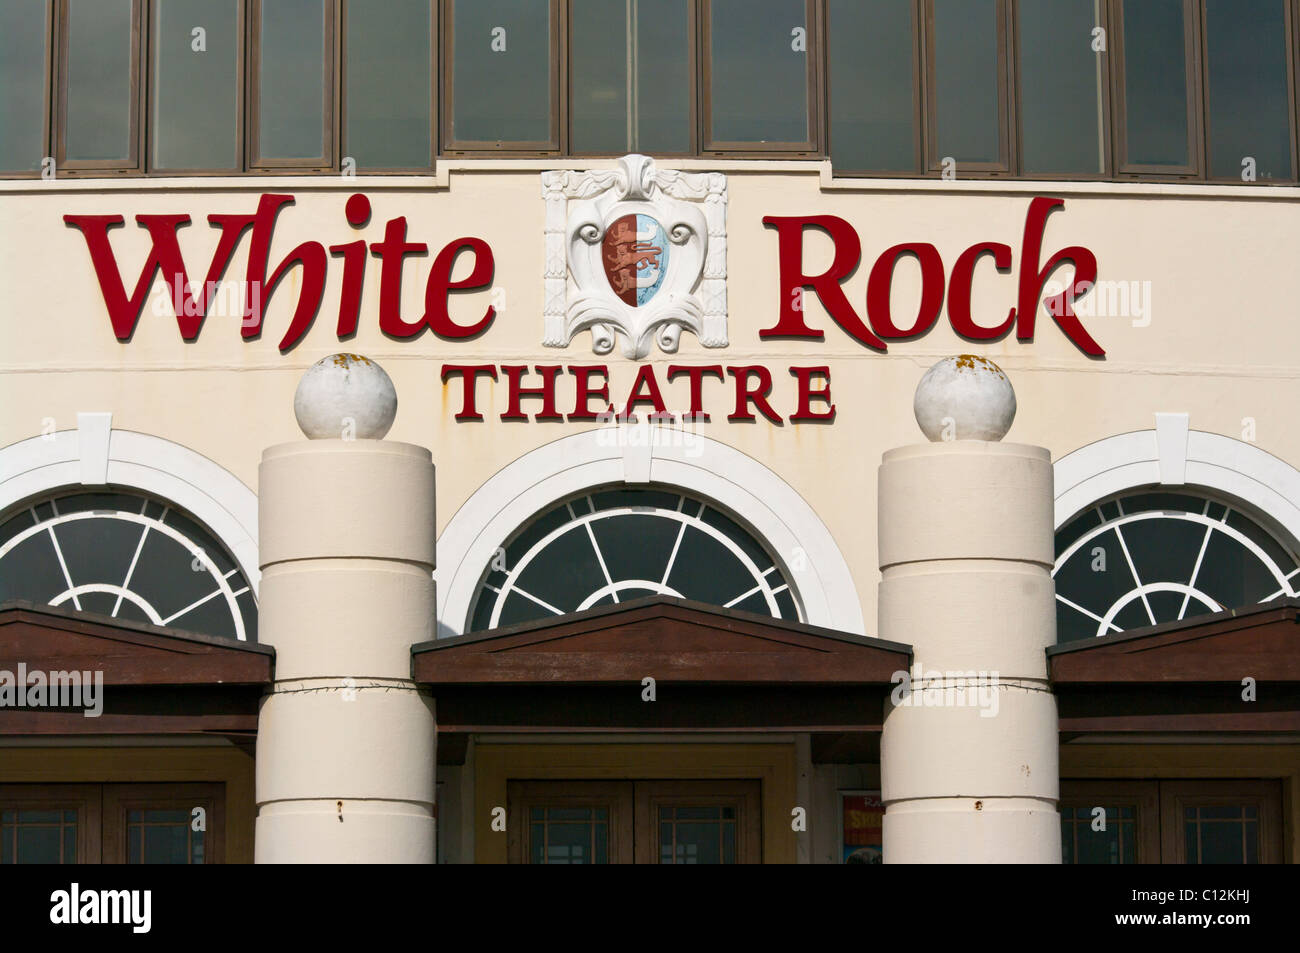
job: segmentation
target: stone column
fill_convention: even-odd
[[[395,418],[397,399],[390,379],[377,364],[356,355],[331,355],[306,372],[295,396],[295,413],[308,440],[272,446],[264,452],[260,470],[260,640],[276,648],[275,683],[261,703],[256,764],[256,862],[434,862],[435,723],[433,702],[411,679],[410,645],[433,638],[436,611],[432,575],[435,548],[434,473],[430,452],[422,447],[382,440]]]
[[[1047,677],[1045,648],[1055,642],[1053,484],[1050,454],[1041,447],[996,443],[1009,430],[1016,408],[1014,392],[1002,369],[982,358],[965,355],[940,361],[924,376],[914,398],[917,420],[932,443],[887,451],[879,472],[879,637],[914,646],[913,669],[887,702],[881,749],[884,860],[888,863],[1060,863],[1058,711]]]

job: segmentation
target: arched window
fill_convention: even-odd
[[[656,593],[794,620],[802,619],[799,604],[782,569],[764,546],[732,519],[703,501],[673,491],[608,489],[581,495],[538,514],[509,541],[487,569],[474,606],[471,629],[480,630],[617,603]]]
[[[1142,490],[1112,498],[1079,514],[1057,531],[1055,577],[1057,596],[1058,641],[1067,641],[1148,626],[1300,594],[1300,574],[1295,549],[1231,504],[1183,493]]]
[[[223,546],[193,519],[154,498],[117,491],[58,494],[18,506],[0,518],[0,601],[20,599],[211,635],[252,641],[256,640],[256,602],[247,580]]]

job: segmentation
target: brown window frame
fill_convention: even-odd
[[[1162,857],[1164,863],[1187,864],[1183,812],[1187,806],[1202,806],[1250,804],[1257,808],[1259,840],[1259,864],[1283,864],[1281,804],[1281,782],[1276,780],[1242,780],[1193,780],[1161,782],[1161,811]]]
[[[711,49],[712,27],[712,0],[700,0],[697,21],[699,38],[696,58],[698,83],[699,124],[698,155],[703,158],[760,158],[770,156],[776,158],[823,158],[825,153],[820,144],[824,141],[821,103],[825,100],[822,33],[821,25],[825,5],[817,0],[805,0],[804,26],[807,32],[805,58],[807,90],[807,112],[809,139],[801,141],[752,143],[712,139],[712,62]]]
[[[1199,38],[1200,78],[1202,110],[1201,129],[1201,160],[1205,181],[1211,183],[1258,185],[1295,185],[1300,178],[1297,143],[1297,84],[1300,38],[1297,34],[1296,4],[1287,0],[1282,0],[1286,48],[1290,54],[1286,57],[1289,131],[1288,140],[1291,148],[1290,167],[1290,179],[1245,182],[1238,176],[1214,176],[1211,171],[1210,140],[1210,85],[1208,47],[1208,18],[1205,0],[1195,0],[1201,26]]]
[[[996,162],[956,163],[957,178],[1005,178],[1014,176],[1018,163],[1016,148],[1019,136],[1011,133],[1018,126],[1013,99],[1014,80],[1012,72],[1013,23],[1009,0],[995,0],[995,16],[999,23],[997,41],[999,61],[997,73],[998,77],[1000,159]],[[942,156],[938,155],[937,100],[935,93],[937,87],[934,29],[935,21],[934,0],[922,0],[923,6],[923,120],[926,138],[924,175],[931,177],[942,176]]]
[[[687,8],[688,61],[691,69],[689,106],[690,146],[687,152],[654,151],[655,158],[692,158],[700,156],[700,102],[701,90],[699,65],[701,52],[700,39],[700,10],[703,0],[685,0]],[[565,55],[562,72],[565,76],[564,122],[562,129],[562,154],[576,158],[598,158],[621,157],[625,151],[577,151],[572,148],[572,109],[568,93],[574,86],[572,76],[572,56],[568,53],[573,49],[570,0],[562,0],[565,11]]]
[[[1127,151],[1127,104],[1125,94],[1126,67],[1124,50],[1123,21],[1124,3],[1134,0],[1111,0],[1111,28],[1108,32],[1108,48],[1115,55],[1110,59],[1115,149],[1114,161],[1115,177],[1120,180],[1133,179],[1164,181],[1205,181],[1205,148],[1202,121],[1205,109],[1202,89],[1205,66],[1201,53],[1203,32],[1200,15],[1200,0],[1182,0],[1185,25],[1184,48],[1184,63],[1187,100],[1188,158],[1194,164],[1182,167],[1162,166],[1129,162]]]
[[[43,101],[41,151],[41,162],[36,170],[0,170],[0,180],[15,179],[42,178],[42,170],[39,166],[47,159],[55,158],[57,171],[57,158],[52,147],[53,124],[52,119],[54,108],[55,83],[59,74],[57,54],[57,14],[58,0],[45,0]]]
[[[127,811],[131,809],[183,808],[204,807],[206,811],[204,865],[225,863],[225,811],[226,787],[224,783],[149,782],[92,784],[62,783],[39,784],[17,783],[0,785],[0,809],[78,810],[77,864],[126,863]]]
[[[1155,781],[1077,781],[1061,779],[1060,785],[1059,807],[1090,808],[1111,806],[1134,807],[1135,864],[1154,864],[1160,862],[1161,848],[1160,833],[1159,784]]]
[[[148,34],[144,67],[144,150],[142,162],[147,175],[168,176],[232,176],[245,174],[247,168],[245,148],[247,117],[247,77],[249,69],[249,5],[248,0],[236,0],[237,12],[236,35],[238,43],[236,85],[236,114],[235,143],[238,166],[226,168],[174,168],[153,165],[152,150],[155,134],[152,91],[157,72],[155,7],[158,0],[145,0]]]
[[[535,807],[607,807],[608,855],[610,864],[629,864],[633,862],[633,844],[630,837],[624,836],[631,831],[631,823],[620,823],[633,817],[633,783],[629,781],[598,782],[594,781],[511,781],[507,782],[507,798],[508,862],[512,864],[531,864],[531,831],[530,810]]]
[[[732,806],[736,812],[735,827],[736,865],[762,864],[761,782],[757,780],[659,780],[636,782],[634,851],[636,864],[662,864],[660,853],[658,808],[662,806]]]
[[[68,83],[67,79],[69,30],[70,25],[69,0],[57,0],[54,28],[57,57],[54,74],[56,78],[55,103],[54,154],[56,175],[101,177],[140,174],[144,168],[144,123],[141,118],[145,116],[145,61],[149,42],[145,0],[130,0],[132,6],[131,67],[129,81],[132,93],[129,136],[131,155],[125,160],[68,160],[66,156]]]
[[[323,39],[325,88],[322,92],[323,116],[323,155],[315,157],[291,159],[261,156],[260,129],[261,31],[263,0],[248,0],[247,18],[249,26],[246,41],[247,54],[244,75],[247,116],[246,147],[244,159],[245,172],[249,174],[307,174],[336,172],[339,167],[339,112],[340,84],[337,80],[339,60],[339,3],[335,0],[320,0],[325,9]]]
[[[440,0],[426,0],[430,9],[429,31],[430,73],[429,127],[430,149],[427,166],[390,167],[368,166],[363,170],[359,167],[354,171],[356,175],[400,174],[430,174],[433,170],[439,151],[440,132],[438,123],[441,55],[440,50]],[[336,170],[340,169],[343,159],[351,157],[347,141],[347,68],[347,46],[348,40],[347,9],[352,0],[339,0],[338,24],[337,67],[338,139]]]
[[[1101,149],[1104,160],[1103,171],[1095,173],[1066,172],[1062,173],[1025,173],[1023,166],[1023,115],[1021,110],[1020,11],[1020,0],[1014,0],[1011,6],[1010,41],[1011,92],[1014,108],[1013,136],[1016,158],[1014,177],[1030,181],[1111,181],[1115,179],[1115,145],[1116,131],[1112,89],[1113,63],[1109,39],[1111,35],[1111,9],[1108,0],[1102,0],[1097,5],[1098,24],[1106,38],[1105,49],[1094,54],[1101,59],[1100,107],[1102,114],[1100,129],[1102,138]]]
[[[103,790],[103,824],[102,847],[104,863],[125,864],[129,855],[127,847],[128,811],[138,809],[183,809],[192,811],[195,806],[205,809],[204,865],[224,863],[224,785],[209,783],[141,783],[137,784],[105,784]]]
[[[0,810],[75,810],[77,814],[77,831],[76,864],[101,864],[101,786],[97,784],[0,784]]]
[[[568,3],[564,0],[549,0],[549,38],[551,53],[548,75],[551,110],[550,125],[551,137],[550,141],[510,140],[458,140],[454,138],[454,14],[455,0],[441,0],[439,53],[440,59],[441,118],[438,151],[441,156],[471,157],[492,156],[522,157],[562,155],[564,143],[562,133],[567,130]]]
[[[835,177],[893,179],[916,178],[925,174],[921,168],[928,147],[924,112],[926,72],[922,36],[924,20],[919,0],[909,0],[912,24],[912,98],[913,130],[913,165],[909,171],[834,168]],[[831,100],[832,96],[831,67],[828,43],[831,29],[829,3],[819,2],[821,18],[820,33],[823,38],[821,80],[823,90],[822,141],[826,159],[831,158],[832,129]]]

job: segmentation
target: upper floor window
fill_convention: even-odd
[[[1122,496],[1102,503],[1078,515],[1056,533],[1057,638],[1062,642],[1164,623],[1300,594],[1300,567],[1295,550],[1244,513],[1229,504],[1181,493],[1147,491]]]
[[[27,504],[0,517],[0,601],[19,599],[210,635],[256,641],[257,607],[248,580],[218,540],[188,516],[160,501],[121,492],[81,492],[53,496]]]
[[[607,489],[586,494],[546,510],[521,529],[486,570],[468,628],[476,631],[613,604],[652,595],[666,595],[793,620],[801,620],[800,607],[786,575],[766,549],[733,519],[700,500],[669,491]]]
[[[344,0],[0,0],[0,176],[429,172],[436,156],[594,156],[642,152],[659,156],[830,157],[838,175],[1169,180],[1286,183],[1297,181],[1298,0]]]

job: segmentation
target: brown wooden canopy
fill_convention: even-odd
[[[0,735],[123,734],[213,733],[232,736],[251,735],[256,731],[259,698],[272,679],[274,652],[271,647],[102,617],[66,609],[15,601],[0,605],[0,670],[16,673],[21,663],[28,672],[103,672],[103,714],[86,718],[81,710],[0,707]]]
[[[1055,646],[1048,649],[1049,673],[1057,695],[1062,738],[1086,732],[1300,732],[1300,599],[1287,598],[1255,606]],[[1253,701],[1248,696],[1246,679],[1253,680]]]
[[[860,751],[872,748],[883,721],[884,705],[895,672],[909,668],[912,653],[909,646],[672,598],[650,597],[626,603],[412,646],[412,678],[431,687],[436,698],[440,733],[589,731],[604,732],[812,731],[819,750]],[[654,678],[654,701],[643,700],[645,678]],[[844,739],[865,732],[873,738]]]

